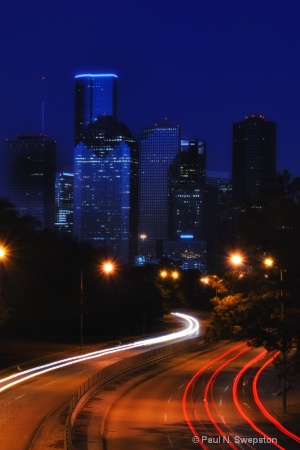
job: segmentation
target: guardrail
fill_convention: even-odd
[[[72,441],[72,430],[77,416],[83,406],[93,395],[98,390],[107,383],[122,373],[130,371],[137,367],[149,364],[154,362],[180,353],[189,349],[199,343],[199,335],[198,337],[189,339],[179,342],[160,347],[126,358],[106,367],[88,379],[81,385],[72,398],[70,403],[65,425],[65,441],[64,446],[65,450],[75,450]]]

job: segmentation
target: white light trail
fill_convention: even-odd
[[[167,342],[181,338],[191,336],[199,332],[199,322],[194,317],[180,313],[171,313],[171,314],[180,318],[187,322],[187,327],[182,330],[164,335],[152,338],[141,340],[131,343],[100,350],[82,355],[72,357],[49,363],[26,370],[21,373],[19,372],[4,378],[0,379],[0,392],[7,390],[9,388],[36,376],[64,367],[80,362],[100,357],[106,355],[124,351],[129,349],[152,345]]]

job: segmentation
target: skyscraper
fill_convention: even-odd
[[[169,238],[174,239],[180,238],[181,235],[192,235],[194,239],[204,239],[203,212],[203,204],[206,164],[206,143],[197,139],[181,140],[181,152],[177,154],[170,168],[169,175],[169,185],[170,189],[169,196],[169,221],[170,229]]]
[[[205,184],[206,162],[206,143],[198,139],[185,139],[181,141],[181,150],[172,163],[169,172],[169,240],[164,242],[164,255],[179,262],[183,268],[206,270],[206,238],[204,226],[204,204]]]
[[[76,146],[82,139],[83,133],[87,125],[95,122],[100,115],[107,115],[117,118],[117,75],[113,74],[80,74],[75,77],[75,140]]]
[[[73,232],[73,202],[74,180],[74,174],[65,172],[56,172],[55,193],[55,226],[61,236],[72,236]]]
[[[9,199],[15,206],[20,215],[30,215],[38,219],[42,228],[53,228],[55,219],[55,183],[56,161],[56,141],[48,140],[45,136],[39,135],[20,135],[17,140],[7,140],[6,144],[7,158],[7,163],[6,192]]]
[[[258,206],[258,200],[262,189],[266,187],[271,179],[276,173],[276,124],[270,121],[266,121],[263,116],[253,116],[245,118],[244,122],[235,123],[233,126],[233,138],[232,171],[233,206],[237,211],[244,205]]]
[[[139,209],[139,236],[146,236],[146,238],[139,242],[139,254],[146,254],[148,258],[154,258],[162,255],[162,240],[168,239],[169,231],[169,204],[168,200],[169,194],[169,172],[170,166],[180,149],[180,127],[169,125],[167,119],[163,123],[157,124],[143,129],[139,137],[140,157]]]
[[[74,235],[82,241],[88,242],[96,247],[102,247],[106,249],[124,262],[128,262],[131,258],[131,244],[137,239],[137,203],[138,173],[138,150],[136,142],[126,125],[117,122],[115,115],[116,93],[115,82],[115,75],[85,75],[76,77],[76,103],[75,138],[76,145],[74,155]]]

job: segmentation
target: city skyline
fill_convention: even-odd
[[[207,142],[207,170],[231,171],[232,124],[243,120],[246,115],[261,115],[277,124],[277,170],[289,169],[295,177],[300,174],[299,84],[300,72],[298,57],[300,50],[300,31],[297,24],[300,13],[300,4],[296,1],[253,1],[250,9],[247,2],[232,0],[226,3],[220,0],[205,2],[201,0],[174,1],[138,0],[102,2],[92,0],[84,1],[13,0],[2,4],[0,35],[0,55],[3,66],[0,76],[0,140],[2,176],[4,163],[3,156],[6,139],[13,139],[18,134],[38,134],[44,128],[47,138],[57,140],[58,158],[58,170],[72,171],[74,124],[74,75],[81,73],[114,73],[118,75],[118,121],[126,123],[136,139],[142,129],[168,117],[170,123],[181,126],[183,138],[198,138]]]

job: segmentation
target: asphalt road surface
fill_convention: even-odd
[[[139,449],[148,450],[195,449],[200,447],[204,449],[272,449],[276,448],[292,450],[299,448],[300,440],[297,442],[284,434],[262,414],[253,398],[252,383],[256,371],[265,361],[267,357],[261,349],[249,349],[245,345],[225,344],[199,353],[191,359],[191,355],[180,356],[177,360],[177,365],[162,372],[131,389],[114,403],[106,418],[103,441],[105,450],[118,450]],[[263,392],[270,391],[270,378],[259,389]],[[234,388],[234,381],[242,370],[243,372]],[[254,361],[247,370],[243,370],[250,361]]]

